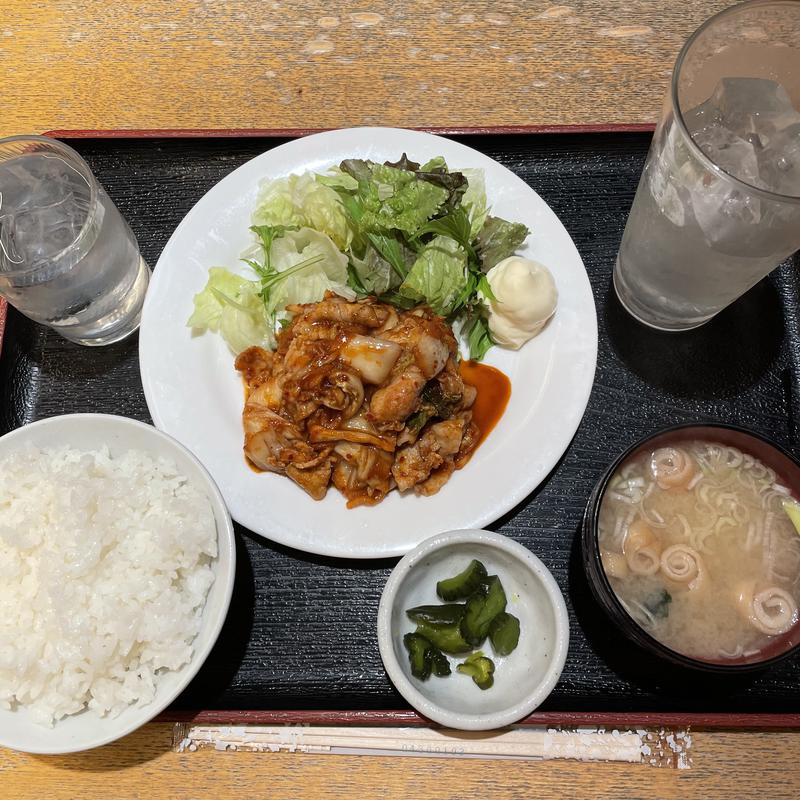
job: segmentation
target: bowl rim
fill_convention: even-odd
[[[380,600],[377,619],[379,651],[389,678],[404,699],[426,717],[449,728],[464,730],[490,730],[507,726],[527,716],[547,698],[559,680],[566,660],[569,643],[569,618],[563,594],[551,572],[533,552],[509,537],[482,529],[458,529],[437,534],[425,540],[403,557],[394,568],[385,585]],[[497,711],[472,714],[454,712],[443,708],[418,690],[407,676],[394,651],[391,617],[399,588],[412,569],[423,559],[432,553],[450,546],[475,542],[501,550],[515,558],[537,578],[544,589],[554,616],[555,630],[555,643],[549,664],[543,678],[525,699]]]
[[[645,446],[652,440],[665,435],[694,428],[715,428],[732,431],[761,441],[788,459],[800,469],[800,460],[780,444],[768,436],[736,424],[714,421],[698,421],[668,425],[640,438],[621,452],[611,463],[594,486],[587,503],[582,520],[582,543],[584,571],[593,594],[606,614],[622,633],[637,645],[664,660],[693,670],[724,675],[742,674],[766,669],[800,651],[800,642],[780,653],[765,660],[734,664],[727,664],[705,661],[688,656],[670,648],[650,634],[634,620],[619,600],[602,565],[597,532],[600,507],[609,483],[616,470],[638,449]],[[605,604],[610,604],[617,613],[613,616]],[[590,572],[590,561],[595,570]]]
[[[216,563],[221,564],[220,557],[224,550],[228,557],[228,569],[215,575],[215,582],[224,581],[224,592],[220,603],[212,613],[210,636],[205,646],[193,653],[191,661],[177,672],[185,671],[176,687],[161,699],[157,698],[138,708],[148,710],[143,719],[132,721],[111,733],[86,740],[74,745],[59,744],[57,739],[58,723],[51,729],[55,735],[53,744],[22,749],[12,741],[4,739],[0,745],[16,751],[40,755],[56,755],[88,751],[121,739],[149,722],[172,703],[189,685],[201,668],[215,645],[227,617],[235,582],[236,562],[236,543],[232,519],[218,486],[208,471],[195,455],[176,439],[151,425],[122,415],[99,413],[76,413],[52,416],[19,426],[0,437],[0,449],[10,441],[24,438],[30,429],[51,427],[64,424],[70,420],[114,424],[135,428],[144,434],[164,441],[185,456],[199,471],[205,482],[202,488],[209,498],[217,529],[218,554]],[[204,605],[203,616],[209,608]],[[79,442],[70,446],[80,447]]]

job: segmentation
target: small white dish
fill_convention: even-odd
[[[569,637],[568,615],[562,593],[550,572],[536,556],[520,544],[501,535],[483,530],[458,530],[439,534],[425,541],[400,560],[384,587],[378,611],[378,637],[381,656],[388,675],[402,696],[422,715],[449,728],[468,730],[491,730],[509,725],[528,715],[544,701],[557,683],[566,659]],[[442,603],[436,594],[436,582],[460,573],[473,558],[481,561],[489,573],[499,575],[507,597],[507,611],[519,618],[521,632],[518,647],[506,657],[495,656],[488,641],[480,649],[495,662],[494,685],[488,690],[480,690],[469,676],[458,673],[454,667],[467,656],[450,657],[452,675],[442,678],[432,676],[424,682],[412,677],[403,635],[416,629],[405,610],[419,605]]]
[[[172,460],[184,476],[207,495],[212,507],[217,527],[218,555],[213,564],[215,580],[209,591],[204,609],[201,629],[193,644],[194,653],[190,662],[179,670],[160,675],[154,700],[147,704],[130,706],[115,718],[102,717],[88,709],[63,719],[50,728],[34,723],[23,707],[13,711],[0,708],[0,746],[31,753],[60,754],[91,749],[123,737],[149,721],[173,701],[197,673],[216,641],[228,612],[235,576],[235,545],[232,522],[221,494],[208,472],[188,450],[169,436],[146,424],[124,417],[99,414],[74,414],[45,419],[19,428],[0,438],[0,459],[28,443],[41,448],[67,446],[79,449],[94,450],[106,445],[112,456],[133,449]]]
[[[140,367],[145,396],[155,425],[189,447],[216,478],[233,518],[254,532],[281,544],[307,552],[346,558],[379,558],[403,555],[429,536],[447,528],[480,528],[496,520],[527,497],[551,471],[570,444],[586,407],[594,377],[597,349],[597,325],[592,290],[578,250],[555,213],[527,183],[498,162],[461,143],[423,132],[388,128],[359,128],[330,131],[297,139],[274,148],[238,168],[205,193],[177,227],[157,262],[145,302],[139,336]],[[439,493],[429,497],[391,493],[377,506],[346,509],[345,499],[334,489],[321,501],[314,501],[284,475],[254,472],[243,458],[242,382],[233,365],[234,357],[221,337],[212,334],[194,335],[186,323],[192,311],[192,297],[205,287],[210,267],[225,266],[242,274],[253,274],[241,261],[242,252],[252,244],[251,219],[261,181],[293,173],[320,172],[348,157],[395,161],[403,153],[420,162],[442,155],[452,168],[479,168],[484,171],[488,201],[495,215],[526,224],[532,232],[518,254],[541,262],[552,272],[559,294],[557,311],[542,333],[517,352],[493,347],[485,362],[503,371],[511,380],[512,394],[503,416],[463,469],[456,471]]]

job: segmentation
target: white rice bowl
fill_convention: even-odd
[[[169,703],[189,681],[213,645],[226,613],[233,581],[234,553],[231,523],[215,485],[193,456],[167,436],[140,422],[102,415],[75,415],[36,422],[0,438],[0,744],[34,752],[64,752],[100,745],[139,726]]]

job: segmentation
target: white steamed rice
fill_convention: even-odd
[[[89,707],[99,714],[115,716],[131,704],[152,701],[160,672],[179,669],[190,661],[208,590],[213,582],[212,561],[217,554],[216,526],[209,499],[176,470],[175,465],[132,450],[112,459],[107,449],[85,452],[65,448],[42,451],[30,445],[0,462],[0,707],[11,710],[24,705],[36,721],[46,725]]]

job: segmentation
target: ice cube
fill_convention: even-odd
[[[70,245],[75,239],[80,231],[86,216],[78,207],[73,194],[69,193],[59,200],[50,204],[22,210],[15,215],[13,235],[17,251],[28,264],[32,265],[57,254]]]
[[[756,152],[756,143],[750,139],[743,138],[724,126],[717,124],[710,124],[699,130],[693,136],[694,140],[706,154],[711,158],[714,163],[726,172],[751,185],[760,186],[762,182],[759,173],[759,164]]]
[[[0,214],[0,271],[9,271],[13,270],[23,263],[24,260],[17,251],[13,235],[14,227],[14,218],[12,214]]]
[[[666,133],[662,151],[660,157],[649,162],[646,167],[646,176],[651,194],[663,214],[677,227],[682,227],[685,223],[685,216],[684,207],[675,185],[680,185],[680,166],[686,162],[687,156],[684,148],[680,148],[680,134],[676,126],[670,125]]]
[[[757,133],[768,128],[784,127],[787,123],[779,124],[781,118],[787,115],[799,117],[787,92],[781,84],[767,78],[721,78],[710,98],[699,108],[705,108],[707,121],[714,121],[743,138],[752,133]]]
[[[757,78],[725,78],[720,81],[709,99],[685,115],[685,120],[694,140],[712,161],[733,176],[757,188],[786,193],[800,194],[800,190],[789,191],[800,179],[800,164],[794,165],[800,157],[800,113],[794,107],[784,87],[772,80]]]
[[[759,173],[765,188],[777,193],[800,198],[800,115],[797,115],[797,122],[777,131],[771,136],[766,146],[756,151],[759,164]]]
[[[32,266],[56,255],[74,241],[86,220],[89,211],[90,189],[85,179],[61,158],[38,154],[22,156],[0,163],[0,241],[5,269],[17,268],[23,265]]]
[[[690,189],[691,207],[695,218],[710,245],[717,249],[724,251],[730,242],[741,242],[743,229],[748,228],[755,231],[762,218],[761,202],[758,197],[736,188],[723,178],[708,173],[705,178]],[[740,248],[741,244],[735,244],[736,249]]]
[[[683,116],[694,141],[718,168],[752,187],[786,193],[800,181],[800,113],[795,110],[785,89],[775,81],[753,78],[725,78],[718,83],[710,98]],[[692,213],[709,244],[716,249],[723,251],[732,246],[734,255],[757,255],[769,249],[772,223],[783,215],[782,207],[737,184],[692,156],[687,156],[684,163],[678,165],[678,192],[687,213]]]
[[[675,192],[672,203],[662,202],[662,210],[674,223],[679,224],[674,217],[675,200],[680,203],[683,217],[693,217],[711,247],[724,251],[730,242],[740,242],[743,227],[756,232],[762,220],[762,202],[756,195],[737,185],[715,170],[707,168],[684,147],[676,146],[674,152],[674,173],[670,180]],[[715,162],[729,172],[736,172],[753,182],[758,178],[758,165],[754,145],[719,126],[711,125],[704,128],[698,137],[702,150],[707,148],[715,153]],[[663,195],[663,201],[668,201],[672,194],[668,192]],[[668,206],[674,210],[668,213]]]

